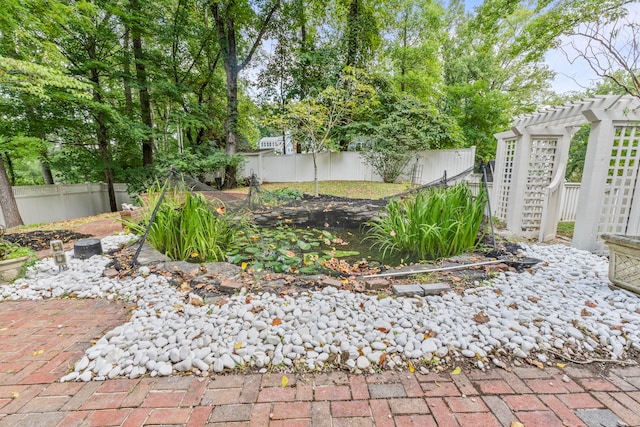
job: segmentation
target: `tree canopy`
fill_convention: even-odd
[[[234,183],[238,161],[234,154],[253,147],[259,137],[280,135],[287,131],[299,136],[299,147],[308,148],[313,144],[299,127],[302,113],[315,115],[315,122],[327,117],[328,99],[345,75],[353,75],[374,92],[368,108],[347,108],[322,139],[321,150],[346,150],[356,141],[370,140],[368,147],[396,153],[407,147],[447,147],[476,145],[479,158],[487,159],[495,155],[494,133],[504,130],[513,115],[527,112],[559,97],[549,90],[553,72],[544,64],[544,55],[569,37],[595,35],[617,49],[615,34],[637,34],[637,25],[625,18],[627,0],[487,0],[470,11],[461,0],[328,0],[81,0],[0,0],[0,118],[1,153],[9,184],[89,181],[127,181],[137,188],[173,161],[206,179],[201,165],[227,169],[226,185]],[[615,85],[637,92],[637,43],[624,49],[627,60],[601,72]],[[607,33],[610,23],[617,25],[616,33]],[[575,54],[596,57],[592,50]]]

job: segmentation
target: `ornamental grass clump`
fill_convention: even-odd
[[[172,259],[193,262],[214,262],[226,260],[226,253],[234,242],[236,231],[230,219],[225,215],[223,205],[215,206],[202,195],[187,192],[183,195],[174,191],[169,191],[165,196],[157,212],[146,239],[152,247],[165,254]],[[138,234],[144,233],[153,209],[158,199],[158,193],[149,193],[145,209],[144,220],[138,224],[127,221],[123,222]]]
[[[416,260],[432,259],[453,256],[474,248],[478,241],[477,237],[482,223],[486,201],[486,195],[483,191],[478,197],[474,197],[468,186],[462,183],[449,188],[434,188],[419,193],[413,198],[402,200],[391,200],[386,207],[386,214],[379,219],[368,223],[367,239],[374,240],[373,247],[378,247],[385,256],[405,255]]]

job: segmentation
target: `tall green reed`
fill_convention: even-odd
[[[183,260],[193,262],[222,261],[226,260],[226,252],[233,244],[236,234],[236,230],[232,223],[224,213],[221,203],[216,206],[198,193],[180,192],[170,188],[166,193],[150,228],[147,240],[151,246],[175,260]],[[157,188],[148,192],[143,208],[143,221],[139,223],[131,221],[122,221],[137,234],[144,233],[145,228],[149,221],[151,212],[158,201],[160,193]]]
[[[413,198],[402,200],[391,200],[386,207],[386,214],[376,220],[368,222],[367,239],[373,240],[373,247],[378,247],[385,257],[400,254],[416,259],[432,259],[456,255],[474,248],[477,244],[478,233],[483,219],[486,202],[486,194],[482,191],[478,197],[474,197],[468,186],[464,182],[449,188],[433,188],[419,193]]]

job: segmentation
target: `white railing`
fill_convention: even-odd
[[[573,182],[568,182],[564,184],[564,192],[563,197],[561,201],[561,206],[559,220],[561,222],[571,222],[575,221],[580,190],[581,184]]]
[[[110,211],[107,186],[105,183],[88,183],[84,184],[68,184],[29,186],[17,186],[12,189],[24,224],[46,223],[76,218],[96,215]],[[114,184],[118,209],[121,209],[122,203],[132,203],[127,191],[127,184]],[[0,206],[0,224],[4,225],[4,220]]]
[[[560,203],[560,207],[559,222],[574,222],[576,217],[578,197],[580,190],[580,183],[570,182],[565,182]],[[477,195],[481,184],[478,177],[476,180],[475,173],[467,182],[474,194]],[[491,190],[494,184],[490,183],[488,185],[489,194],[492,194]],[[492,199],[491,201],[494,211],[496,202]]]
[[[314,181],[314,171],[312,154],[298,154],[285,156],[264,152],[258,153],[244,153],[247,160],[244,170],[244,176],[250,176],[252,172],[256,174],[261,182],[303,182]],[[470,148],[443,150],[432,150],[416,153],[405,169],[406,174],[400,177],[399,181],[411,181],[411,169],[417,164],[421,167],[421,176],[416,180],[416,184],[423,184],[431,182],[442,177],[445,171],[450,177],[458,174],[468,169],[474,165],[475,147]],[[345,180],[350,181],[382,181],[381,177],[366,164],[359,152],[324,152],[317,154],[318,180],[323,181]]]

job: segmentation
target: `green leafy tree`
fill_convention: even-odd
[[[440,56],[440,49],[444,38],[443,29],[443,22],[444,10],[440,4],[432,0],[395,0],[388,2],[385,12],[385,28],[383,40],[384,48],[383,54],[390,67],[391,76],[401,92],[406,92],[426,102],[433,101],[440,88],[442,81],[442,62]]]
[[[477,10],[474,16],[465,13],[460,3],[453,2],[448,11],[449,29],[450,36],[444,46],[444,64],[445,94],[440,104],[440,110],[456,119],[463,130],[467,145],[476,145],[476,156],[485,160],[495,154],[495,139],[493,135],[507,127],[512,116],[534,110],[536,106],[536,96],[544,91],[548,85],[551,74],[538,55],[530,56],[527,52],[512,47],[526,29],[533,16],[533,12],[517,2],[498,0],[486,0]]]
[[[22,95],[46,100],[51,98],[52,91],[59,90],[67,93],[71,98],[87,100],[85,90],[89,87],[86,83],[80,82],[56,69],[31,63],[17,59],[0,56],[0,83],[2,83],[4,99]],[[10,160],[10,153],[15,152],[18,146],[0,134],[0,202],[2,206],[4,220],[7,227],[14,227],[23,224],[12,190],[10,180],[5,167],[5,160]]]
[[[335,86],[327,87],[319,96],[305,99],[289,105],[286,117],[288,127],[303,149],[312,154],[314,169],[314,196],[318,196],[317,156],[319,152],[336,150],[339,146],[339,142],[333,135],[335,128],[348,122],[350,116],[359,110],[369,109],[375,101],[375,93],[372,87],[362,82],[360,73],[352,68],[346,68],[342,76]]]
[[[394,183],[402,173],[415,152],[420,150],[453,148],[462,146],[464,142],[464,136],[454,120],[440,114],[434,109],[411,97],[403,96],[393,106],[393,110],[384,118],[376,129],[371,142],[371,147],[362,153],[365,160],[382,178],[384,182]]]
[[[230,156],[234,155],[237,151],[239,129],[238,94],[238,81],[239,73],[248,65],[266,33],[269,29],[273,17],[280,4],[280,0],[275,0],[267,4],[261,14],[254,12],[250,4],[244,0],[225,0],[223,1],[212,1],[210,6],[218,36],[217,39],[225,71],[226,83],[227,110],[224,124],[226,153]],[[242,49],[243,45],[239,43],[243,28],[255,32],[248,49]],[[236,169],[230,166],[227,170],[226,186],[233,188],[236,184]]]

